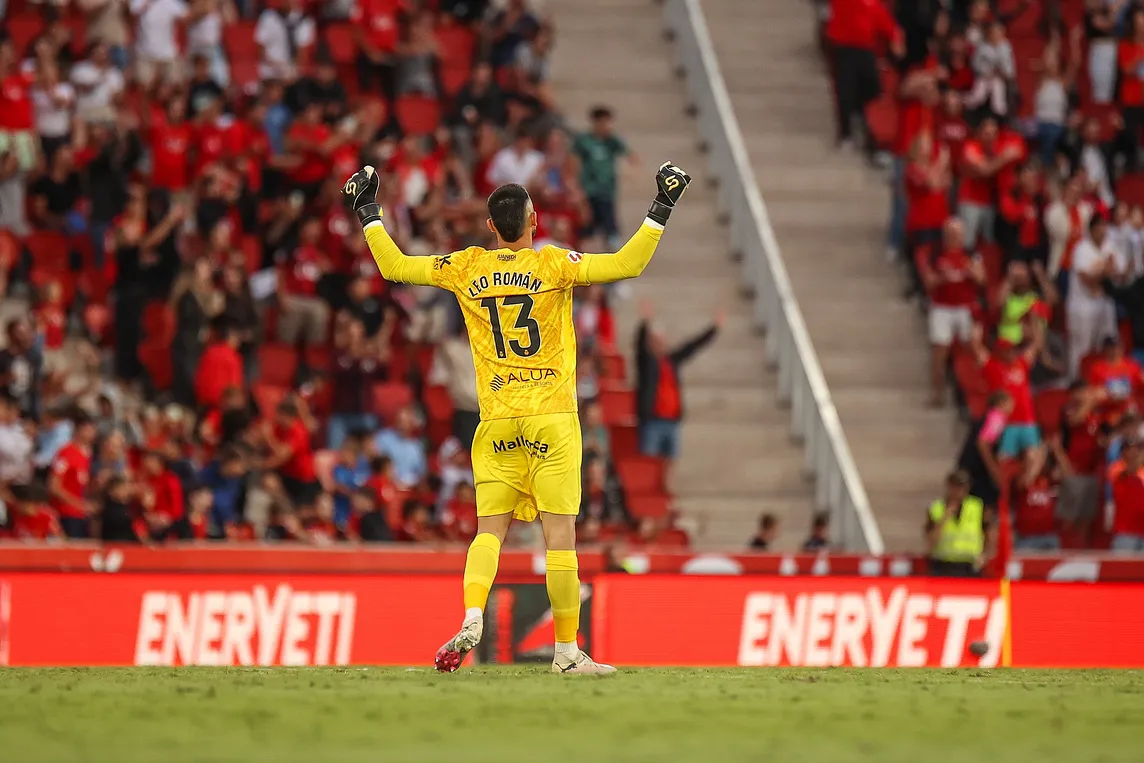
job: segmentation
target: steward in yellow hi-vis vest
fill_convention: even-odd
[[[383,277],[391,281],[444,288],[455,294],[462,309],[474,358],[481,420],[473,440],[472,461],[477,493],[478,533],[468,552],[464,585],[466,615],[461,631],[437,653],[436,668],[450,673],[481,639],[483,609],[496,572],[501,544],[513,517],[528,521],[542,517],[547,548],[547,579],[556,630],[556,658],[552,668],[561,672],[612,672],[611,668],[594,663],[576,647],[579,612],[579,586],[575,550],[575,518],[580,509],[582,445],[576,398],[576,339],[572,314],[573,287],[638,277],[651,260],[670,214],[692,178],[668,162],[660,167],[656,179],[659,192],[639,230],[615,254],[586,254],[550,246],[533,248],[537,217],[526,188],[513,184],[500,187],[488,198],[489,229],[497,238],[497,249],[477,247],[430,257],[408,257],[399,250],[382,223],[383,212],[375,200],[380,181],[373,167],[366,167],[344,183],[343,195],[362,223],[367,241]]]
[[[983,500],[969,494],[969,477],[965,472],[956,471],[947,478],[945,498],[931,502],[927,515],[927,535],[931,572],[941,575],[958,576],[973,576],[977,573],[985,551],[988,528],[988,521]]]

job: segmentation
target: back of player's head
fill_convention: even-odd
[[[532,210],[532,204],[527,190],[519,184],[506,184],[496,189],[488,198],[488,212],[493,228],[504,242],[515,242],[522,238],[529,223],[529,215]]]

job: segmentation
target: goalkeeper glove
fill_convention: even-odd
[[[658,193],[649,210],[647,216],[661,225],[665,225],[671,212],[683,195],[692,180],[691,176],[669,161],[660,166],[656,178]]]
[[[376,199],[380,184],[379,176],[373,167],[367,165],[349,178],[343,186],[342,193],[344,202],[348,208],[354,211],[363,226],[375,221],[380,221],[383,214],[382,210]]]

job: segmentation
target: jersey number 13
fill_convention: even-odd
[[[481,299],[479,303],[488,313],[497,356],[501,359],[507,358],[506,343],[502,329],[501,314],[501,306],[519,306],[513,328],[520,330],[527,330],[528,343],[523,345],[517,340],[508,341],[507,346],[516,355],[522,357],[531,357],[540,350],[541,338],[539,323],[530,315],[534,305],[533,296],[525,294],[498,298],[488,297]]]

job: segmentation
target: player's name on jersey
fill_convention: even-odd
[[[468,292],[469,297],[475,297],[491,287],[518,287],[536,293],[542,290],[543,284],[539,278],[533,277],[531,271],[523,273],[495,271],[488,275],[484,275],[472,280]]]

